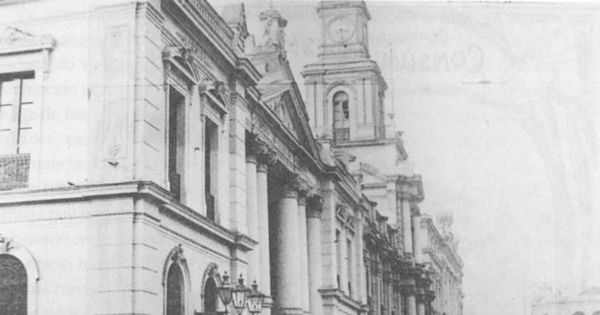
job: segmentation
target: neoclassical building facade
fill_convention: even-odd
[[[256,283],[266,296],[262,314],[387,314],[426,315],[435,297],[429,272],[424,262],[419,204],[424,198],[420,176],[411,172],[399,133],[388,138],[383,122],[384,81],[376,63],[368,59],[367,22],[370,17],[364,2],[325,2],[317,6],[323,27],[329,29],[319,57],[320,66],[308,65],[304,74],[308,91],[305,102],[287,61],[284,32],[287,22],[274,8],[260,14],[264,34],[256,39],[249,34],[243,4],[227,6],[220,15],[207,0],[124,0],[104,1],[49,0],[0,2],[0,295],[0,313],[20,315],[69,314],[159,314],[171,315],[220,314],[226,309],[217,294],[225,275]],[[352,67],[335,60],[361,59]],[[333,69],[321,74],[320,68]]]

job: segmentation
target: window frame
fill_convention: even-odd
[[[193,82],[188,82],[183,78],[178,77],[176,73],[166,70],[165,87],[165,102],[166,106],[164,122],[165,129],[164,136],[164,169],[165,187],[170,193],[172,188],[170,169],[170,141],[170,118],[171,109],[170,98],[172,89],[183,97],[182,105],[184,123],[182,127],[184,136],[183,143],[183,152],[182,156],[183,162],[183,169],[178,174],[180,175],[179,192],[177,200],[183,203],[186,203],[186,196],[187,178],[185,175],[189,168],[190,154],[190,130],[189,126],[190,116],[189,106],[191,102],[191,94],[193,91]]]
[[[37,119],[36,108],[39,104],[35,102],[35,93],[30,102],[23,102],[23,80],[32,80],[34,88],[36,79],[34,71],[27,71],[23,72],[0,73],[0,98],[1,100],[4,91],[3,82],[19,82],[19,87],[14,86],[9,88],[16,92],[13,96],[10,105],[12,108],[12,116],[9,120],[10,128],[9,130],[11,143],[7,146],[11,148],[11,152],[3,153],[0,152],[0,155],[18,155],[29,154],[32,152],[20,152],[21,147],[21,143],[22,115],[22,109],[26,104],[23,103],[31,103],[33,119],[30,123],[33,125],[28,129],[35,133],[35,128],[34,126]],[[3,105],[1,101],[0,102],[0,108]]]
[[[34,85],[39,89],[40,93],[36,93],[32,101],[35,105],[32,123],[34,127],[31,136],[30,166],[28,184],[28,188],[38,188],[40,180],[39,175],[42,161],[39,157],[42,150],[42,136],[44,132],[44,126],[42,118],[44,114],[44,107],[43,96],[45,89],[45,83],[50,74],[50,55],[56,44],[55,39],[49,35],[35,36],[14,27],[7,27],[4,33],[0,35],[4,41],[0,39],[0,75],[6,75],[13,73],[33,72],[34,76]]]

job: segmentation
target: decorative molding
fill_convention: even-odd
[[[184,263],[186,260],[183,254],[184,252],[183,248],[181,244],[179,244],[172,249],[169,254],[170,259],[175,263],[180,264],[180,263]]]
[[[217,109],[220,113],[222,115],[226,114],[229,110],[230,106],[229,97],[228,98],[229,93],[226,88],[224,83],[222,81],[212,80],[207,81],[203,81],[199,82],[199,91],[200,95],[204,95],[209,100],[211,105]]]
[[[257,162],[259,166],[267,167],[272,165],[276,163],[277,159],[277,153],[267,142],[262,140],[258,135],[254,133],[250,133],[250,136],[246,140],[246,154],[255,156]]]
[[[4,236],[5,235],[0,234],[0,254],[4,254],[9,252],[14,248],[12,239]]]
[[[297,174],[293,174],[290,176],[286,176],[285,179],[286,179],[284,183],[283,184],[283,193],[284,197],[293,198],[297,198],[299,190],[302,186],[302,181]]]
[[[199,72],[194,63],[192,54],[191,54],[189,49],[183,46],[168,46],[163,49],[162,54],[162,58],[165,63],[167,63],[167,70],[180,72],[189,82],[193,84],[197,84],[201,79]]]
[[[202,20],[226,43],[230,43],[234,35],[234,33],[222,18],[218,14],[206,0],[173,0],[179,4],[188,4],[193,10],[198,17]]]
[[[317,218],[321,218],[321,216],[323,209],[323,205],[324,199],[321,195],[316,194],[307,198],[307,202],[306,213],[307,217]]]
[[[52,36],[48,35],[37,36],[23,31],[15,27],[7,26],[0,34],[0,54],[10,54],[22,52],[47,50],[50,51],[54,49],[56,42]]]
[[[44,77],[48,77],[50,70],[50,64],[49,55],[56,45],[55,39],[49,35],[45,35],[37,36],[23,31],[14,27],[8,26],[0,33],[0,55],[13,54],[21,54],[25,53],[38,52],[42,54],[43,70]]]

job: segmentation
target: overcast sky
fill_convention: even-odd
[[[464,264],[465,315],[529,314],[531,300],[536,288],[546,283],[567,294],[580,292],[584,287],[596,284],[598,260],[590,245],[598,242],[597,221],[598,189],[598,122],[600,39],[598,7],[566,6],[560,4],[436,3],[416,2],[366,1],[373,19],[369,24],[371,57],[379,63],[389,86],[386,94],[388,111],[394,111],[396,128],[403,131],[406,147],[418,173],[423,174],[426,198],[421,207],[425,213],[453,212],[454,230],[460,241],[459,248]],[[275,1],[274,5],[289,22],[286,33],[288,55],[300,87],[304,83],[300,73],[304,65],[316,60],[319,27],[315,1]],[[258,14],[268,8],[268,1],[246,0],[245,4],[251,33],[259,35]]]

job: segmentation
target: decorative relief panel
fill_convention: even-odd
[[[105,54],[104,63],[105,70],[104,83],[104,103],[102,116],[104,141],[102,152],[104,159],[111,163],[118,163],[117,161],[126,158],[127,143],[126,138],[128,131],[127,127],[129,121],[128,112],[129,70],[129,51],[130,46],[129,31],[128,27],[124,25],[113,26],[106,29],[104,50]]]
[[[30,163],[30,154],[15,154],[13,155],[4,155],[0,156],[0,190],[6,190],[18,188],[24,188],[28,186],[28,182]]]

